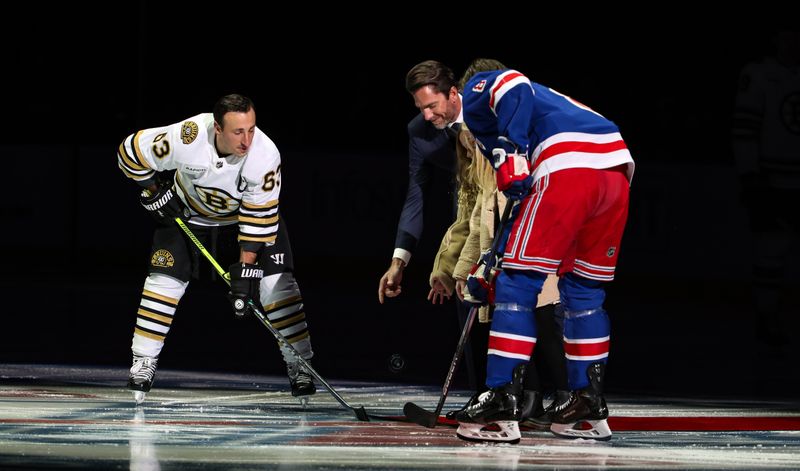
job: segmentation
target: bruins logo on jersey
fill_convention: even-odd
[[[195,122],[191,121],[187,121],[182,125],[181,132],[181,139],[183,143],[188,145],[193,142],[196,138],[198,134],[198,126]]]
[[[200,203],[203,207],[211,216],[222,217],[229,216],[235,213],[239,209],[240,200],[222,189],[214,187],[206,187],[195,185],[194,188],[196,192],[197,196],[194,200]]]
[[[174,258],[172,254],[168,251],[164,249],[158,249],[153,255],[151,261],[151,265],[158,267],[172,267],[174,264]]]

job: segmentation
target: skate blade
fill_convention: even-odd
[[[586,420],[565,424],[553,423],[550,428],[551,432],[558,436],[566,438],[581,438],[599,440],[609,440],[612,434],[606,419],[600,420]]]
[[[308,406],[309,400],[309,396],[299,396],[298,398],[301,406],[304,410]]]
[[[132,391],[135,402],[137,406],[142,404],[144,402],[146,395],[146,393],[142,391]]]
[[[519,424],[521,428],[526,429],[532,431],[550,431],[551,423],[537,422],[531,419],[524,419]]]
[[[500,421],[490,424],[458,423],[457,436],[462,439],[470,441],[490,441],[508,443],[514,444],[520,441],[521,435],[517,421]],[[499,428],[499,430],[493,430],[490,428]]]

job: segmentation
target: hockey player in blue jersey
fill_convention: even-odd
[[[564,346],[571,392],[568,400],[556,407],[551,431],[559,436],[606,439],[612,434],[607,424],[608,411],[602,393],[604,371],[609,351],[610,323],[603,306],[605,283],[612,281],[628,208],[629,184],[635,166],[616,125],[588,107],[552,89],[533,82],[515,69],[476,73],[463,88],[464,120],[472,131],[482,151],[495,168],[498,188],[512,199],[520,201],[512,214],[513,221],[503,255],[502,270],[496,278],[494,317],[491,326],[487,366],[487,390],[478,401],[458,414],[460,438],[512,442],[519,441],[520,398],[525,366],[535,349],[537,334],[534,311],[547,274],[557,274],[564,313]],[[497,424],[501,432],[487,430],[486,424]]]

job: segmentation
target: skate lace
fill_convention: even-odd
[[[492,397],[492,392],[491,390],[487,390],[479,395],[476,402],[473,407],[477,406],[481,406],[486,402]]]
[[[134,357],[133,365],[130,370],[131,376],[133,379],[149,380],[153,379],[157,364],[157,359],[152,357]]]

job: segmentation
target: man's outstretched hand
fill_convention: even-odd
[[[390,267],[382,277],[379,282],[378,297],[380,303],[383,304],[386,297],[395,297],[401,294],[402,289],[401,285],[403,274],[403,270],[405,267],[405,262],[398,258],[393,258]]]

